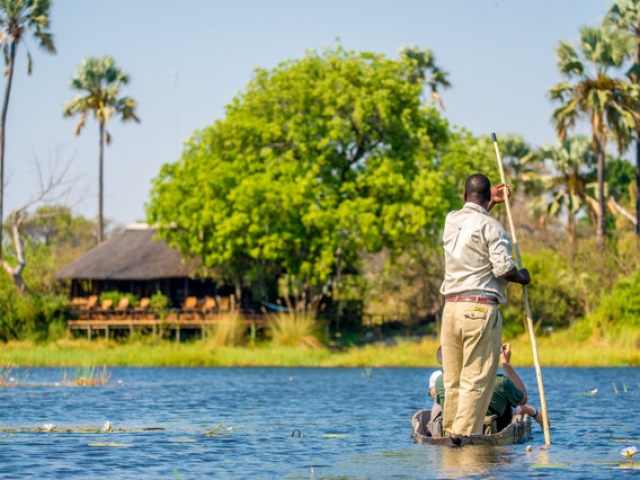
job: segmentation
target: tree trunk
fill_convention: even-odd
[[[99,125],[100,136],[99,169],[99,217],[98,221],[99,225],[98,238],[98,242],[101,243],[103,242],[104,234],[103,211],[103,178],[104,174],[103,172],[104,168],[103,164],[104,148],[104,125],[101,121]]]
[[[636,235],[640,235],[640,130],[636,134]]]
[[[598,245],[602,250],[605,245],[606,214],[605,207],[604,191],[605,173],[605,155],[603,143],[598,136],[597,141],[598,152],[597,150],[597,164],[598,202],[599,210],[597,213],[597,235]]]
[[[21,276],[26,264],[23,247],[19,232],[20,219],[14,214],[12,217],[12,221],[13,239],[17,257],[18,259],[18,263],[14,269],[4,260],[2,260],[2,266],[9,275],[22,295],[26,289],[26,286]]]
[[[14,69],[16,50],[16,43],[12,40],[9,45],[9,71],[6,85],[1,117],[0,118],[0,261],[3,257],[2,251],[3,239],[3,206],[4,190],[5,136],[5,130],[12,80]]]

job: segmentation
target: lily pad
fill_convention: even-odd
[[[529,468],[536,469],[563,469],[570,468],[570,464],[534,464],[529,466],[531,467]]]

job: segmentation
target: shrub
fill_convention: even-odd
[[[132,294],[133,293],[114,291],[108,291],[102,293],[99,298],[101,303],[106,300],[113,300],[113,307],[117,307],[119,303],[122,298],[129,298],[129,307],[134,307],[138,305],[139,301],[138,297]]]
[[[305,347],[314,348],[323,348],[321,329],[311,314],[303,312],[276,313],[271,319],[269,323],[269,327],[272,345],[278,346]]]
[[[528,290],[534,324],[559,328],[566,328],[584,315],[588,301],[587,297],[592,288],[591,284],[593,275],[581,272],[574,272],[566,256],[553,250],[544,248],[523,255],[523,264],[530,271],[532,283]],[[510,285],[507,292],[508,300],[506,305],[501,306],[504,322],[504,334],[506,338],[514,337],[525,331],[524,305],[522,292],[522,288],[518,285]]]
[[[158,312],[166,309],[169,304],[169,300],[167,296],[158,291],[150,297],[149,305],[152,310]]]
[[[213,328],[209,343],[216,346],[236,346],[241,344],[245,338],[246,328],[246,324],[239,312],[233,311],[220,316],[218,321]]]
[[[597,309],[585,320],[595,332],[599,333],[619,331],[625,327],[640,327],[640,270],[633,275],[619,279],[610,293],[603,296]]]
[[[60,336],[64,331],[65,314],[68,308],[68,302],[66,298],[60,295],[50,294],[40,295],[28,293],[21,294],[8,276],[0,271],[0,341],[33,339],[37,341]]]

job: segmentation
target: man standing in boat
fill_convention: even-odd
[[[524,285],[531,283],[527,269],[518,270],[511,254],[511,242],[503,226],[487,214],[493,206],[505,202],[503,184],[492,188],[487,177],[481,174],[474,174],[466,180],[463,198],[465,203],[461,210],[449,213],[446,218],[443,239],[445,255],[445,277],[441,289],[446,301],[442,318],[441,340],[443,360],[445,396],[443,427],[446,434],[455,435],[481,434],[483,430],[483,420],[491,399],[502,345],[502,318],[497,305],[506,301],[505,291],[508,281]]]

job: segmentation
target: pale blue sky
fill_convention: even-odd
[[[575,40],[580,25],[599,23],[610,2],[606,0],[388,0],[259,1],[157,0],[53,0],[52,25],[58,55],[50,56],[28,41],[34,60],[33,76],[27,77],[24,45],[19,51],[8,119],[6,167],[11,176],[6,192],[5,214],[23,203],[37,188],[32,162],[34,155],[43,161],[59,146],[62,160],[74,157],[72,172],[76,177],[76,212],[93,217],[97,214],[98,127],[91,119],[80,137],[73,136],[74,119],[62,119],[62,104],[74,95],[67,85],[82,57],[111,54],[132,79],[122,93],[138,99],[141,124],[111,122],[112,141],[105,154],[105,215],[125,224],[142,219],[151,181],[163,163],[176,160],[177,144],[224,114],[224,106],[248,82],[255,67],[272,67],[284,59],[302,57],[306,49],[318,49],[334,43],[337,36],[346,49],[375,51],[395,57],[399,46],[414,43],[434,50],[438,64],[449,72],[453,87],[443,93],[447,116],[454,124],[466,127],[476,134],[518,132],[536,146],[555,140],[549,117],[553,107],[546,97],[546,89],[559,80],[552,49],[559,40]],[[175,87],[169,72],[178,72],[179,128],[176,135]]]

